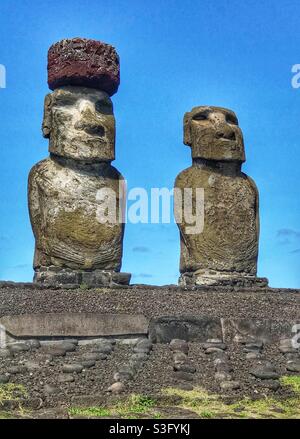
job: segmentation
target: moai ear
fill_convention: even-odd
[[[45,138],[49,138],[51,130],[52,122],[51,108],[52,104],[52,96],[53,95],[49,94],[45,96],[44,105],[44,113],[42,127],[43,137]]]
[[[191,114],[192,113],[189,112],[185,113],[183,121],[184,129],[184,136],[183,143],[186,145],[191,146],[192,141],[191,140],[190,121],[191,123]]]

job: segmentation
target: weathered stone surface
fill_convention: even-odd
[[[62,348],[56,347],[47,347],[43,350],[45,350],[46,354],[50,356],[51,358],[54,357],[64,357],[66,354],[66,350]]]
[[[7,344],[7,348],[13,353],[25,352],[30,350],[30,347],[26,342],[22,343],[24,342],[17,343],[11,343]]]
[[[205,342],[209,338],[222,338],[222,327],[220,319],[203,316],[166,316],[151,320],[149,328],[149,335],[152,342],[165,343],[170,343],[171,340],[175,338],[191,341]]]
[[[225,391],[234,390],[236,390],[240,388],[240,383],[237,381],[224,381],[220,383],[220,388]]]
[[[120,382],[116,382],[110,386],[110,387],[106,390],[111,393],[115,393],[117,394],[123,392],[125,390],[125,386],[124,383]]]
[[[178,352],[186,354],[188,354],[189,348],[188,344],[185,340],[177,339],[173,339],[170,343],[170,349],[174,352]]]
[[[44,387],[44,393],[48,395],[52,395],[58,393],[59,393],[59,389],[55,386],[54,385],[46,384]]]
[[[194,373],[196,372],[196,368],[193,365],[189,364],[175,364],[174,366],[174,370],[177,371],[181,372]]]
[[[81,361],[81,363],[84,368],[84,369],[88,369],[94,367],[96,363],[95,361],[91,360],[85,360]]]
[[[175,202],[175,214],[180,231],[181,245],[180,271],[182,275],[179,283],[186,285],[189,281],[197,285],[216,285],[232,281],[238,284],[248,280],[256,279],[259,229],[258,206],[258,192],[253,180],[241,172],[241,164],[245,159],[243,137],[235,114],[231,111],[223,108],[213,107],[197,107],[184,116],[184,143],[192,147],[193,165],[179,174],[175,183],[175,188],[182,194],[181,201]],[[203,211],[196,212],[198,229],[194,219],[189,223],[184,215],[180,215],[180,211],[184,213],[184,203],[189,203],[187,194],[183,193],[187,187],[193,189],[192,202],[194,206],[202,200],[196,200],[196,189],[204,188],[204,202]]]
[[[0,358],[8,358],[13,357],[13,352],[12,354],[11,350],[4,348],[0,348]]]
[[[58,376],[58,382],[61,383],[67,383],[74,382],[75,379],[74,376],[70,373],[71,374],[65,373]]]
[[[101,218],[103,202],[97,198],[101,191],[111,191],[112,201],[116,205],[117,213],[121,203],[123,178],[115,168],[106,163],[87,164],[83,165],[64,160],[53,156],[37,164],[31,171],[29,177],[29,204],[31,221],[36,240],[34,267],[38,273],[37,281],[47,284],[80,284],[109,286],[112,274],[110,272],[120,270],[121,263],[124,226],[118,216],[114,224],[103,223]],[[92,270],[100,270],[94,274]],[[61,272],[62,267],[67,270]]]
[[[5,384],[9,382],[9,376],[1,374],[0,377],[0,384]]]
[[[4,325],[8,333],[18,337],[68,337],[109,336],[132,335],[146,335],[148,331],[148,320],[142,315],[118,314],[84,313],[47,313],[43,314],[25,314],[13,316],[5,316],[0,319],[0,324]]]
[[[28,197],[30,218],[35,238],[34,281],[45,286],[80,285],[89,287],[123,285],[129,285],[130,273],[120,273],[124,227],[124,216],[125,202],[123,177],[110,163],[115,157],[115,121],[112,102],[109,96],[112,92],[111,85],[116,91],[119,75],[118,57],[112,47],[100,42],[76,38],[72,40],[64,40],[52,46],[49,52],[49,82],[56,91],[46,96],[44,109],[43,130],[44,137],[49,138],[49,147],[50,157],[36,164],[30,171],[28,183]]]
[[[251,340],[258,342],[261,341],[267,343],[272,340],[271,321],[267,319],[263,320],[253,319],[254,318],[249,319],[245,318],[246,319],[224,319],[223,323],[225,328],[226,333],[231,334],[234,341],[238,342],[242,342],[243,344],[250,343]],[[279,337],[278,333],[276,337]]]
[[[176,380],[191,381],[193,381],[194,378],[193,373],[190,373],[182,371],[176,371],[178,372],[174,372],[174,376]]]
[[[287,365],[287,369],[288,371],[300,373],[300,359],[297,361],[288,361]]]
[[[90,352],[92,353],[87,353],[82,356],[82,357],[84,360],[85,361],[97,361],[102,360],[107,358],[107,355],[101,353],[95,352]]]
[[[51,46],[48,53],[48,82],[49,88],[53,90],[64,85],[77,85],[91,87],[106,91],[109,95],[113,95],[117,91],[120,81],[120,67],[119,58],[115,48],[108,44],[95,40],[80,38],[74,38],[72,39],[65,39]]]
[[[27,371],[26,367],[22,366],[10,366],[7,370],[9,374],[10,374],[14,375],[23,373]]]
[[[65,364],[62,369],[63,373],[78,373],[82,372],[83,368],[83,366],[84,365],[75,363],[73,364]]]
[[[279,374],[276,371],[274,367],[266,366],[259,366],[250,370],[250,374],[256,377],[257,378],[264,380],[266,379],[271,380],[275,380],[279,378]]]

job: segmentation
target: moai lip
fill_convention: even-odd
[[[116,91],[119,84],[119,58],[113,47],[101,42],[77,38],[72,40],[64,40],[50,47],[48,59],[49,82],[54,91],[46,96],[42,129],[44,137],[48,139],[50,156],[35,165],[29,173],[28,194],[30,218],[35,238],[34,274],[34,282],[50,286],[77,285],[84,285],[88,287],[103,286],[128,285],[130,278],[129,273],[120,273],[122,257],[124,228],[123,215],[125,207],[124,200],[124,180],[120,172],[110,164],[115,158],[115,120],[110,95]],[[104,218],[105,209],[100,208],[109,197],[110,218]]]
[[[176,179],[175,188],[179,189],[184,197],[185,188],[192,188],[192,204],[194,208],[198,202],[197,195],[197,188],[203,190],[204,200],[202,215],[203,227],[195,233],[191,232],[191,225],[186,219],[183,211],[182,220],[178,222],[181,240],[180,270],[181,276],[178,282],[183,285],[226,285],[249,286],[253,284],[266,285],[256,278],[257,266],[259,231],[259,213],[258,192],[254,181],[248,176],[241,172],[241,166],[245,159],[243,136],[235,113],[228,109],[216,107],[201,106],[194,108],[184,116],[184,144],[191,146],[193,163],[191,167],[181,172]]]
[[[120,66],[119,57],[114,47],[108,44],[95,40],[80,38],[75,38],[71,39],[65,39],[54,44],[50,48],[48,54],[48,86],[52,90],[65,85],[70,85],[90,87],[99,89],[106,92],[110,97],[117,92],[120,82]]]

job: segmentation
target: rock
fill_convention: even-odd
[[[258,341],[249,342],[244,345],[244,350],[248,351],[247,352],[251,351],[260,350],[263,348],[263,342],[258,340]]]
[[[280,352],[285,353],[283,354],[290,353],[297,353],[298,351],[298,350],[293,344],[293,343],[291,339],[281,339],[279,343],[279,348]]]
[[[286,359],[289,360],[296,360],[296,361],[300,359],[300,357],[298,353],[286,353],[285,356]]]
[[[119,382],[125,382],[133,379],[133,375],[132,373],[124,372],[116,372],[113,377],[114,381]]]
[[[40,340],[32,339],[31,340],[27,340],[26,343],[29,345],[30,349],[35,350],[40,348],[41,346],[40,342],[38,341]]]
[[[58,376],[58,382],[61,383],[67,383],[74,382],[75,379],[73,375],[71,374],[65,373]]]
[[[222,354],[223,353],[223,349],[222,349],[215,347],[210,347],[206,349],[205,352],[207,354],[211,354],[218,353]]]
[[[196,368],[193,365],[189,364],[176,364],[175,362],[174,369],[176,371],[180,371],[190,373],[194,373],[196,372]]]
[[[52,347],[54,348],[50,348],[46,349],[46,353],[52,358],[57,357],[64,357],[66,355],[66,351],[64,349],[60,348],[56,347],[58,348]]]
[[[7,347],[12,353],[17,354],[15,353],[25,352],[30,350],[30,348],[29,344],[20,342],[19,343],[15,343],[7,344]]]
[[[29,371],[31,372],[36,371],[40,369],[40,365],[38,363],[30,361],[28,361],[24,363],[25,368]]]
[[[125,387],[124,383],[120,382],[116,382],[110,386],[107,390],[108,392],[116,394],[122,393],[125,389]]]
[[[184,340],[177,339],[173,339],[170,343],[170,349],[174,352],[181,352],[185,354],[188,354],[189,348],[188,343]]]
[[[72,352],[76,350],[76,345],[70,342],[62,342],[58,347],[66,351],[67,352]]]
[[[255,360],[260,358],[261,356],[259,352],[251,351],[253,352],[248,352],[246,355],[246,359],[251,360]]]
[[[96,362],[92,360],[84,360],[82,361],[81,362],[81,363],[84,368],[84,369],[88,369],[95,366]]]
[[[142,349],[146,351],[148,351],[152,350],[153,344],[152,346],[152,342],[148,339],[142,339],[138,341],[135,347],[135,349]]]
[[[148,355],[150,354],[150,350],[144,348],[134,347],[133,350],[134,353],[144,354]]]
[[[220,383],[220,388],[225,391],[236,390],[238,390],[240,387],[240,383],[237,381],[224,381]]]
[[[26,372],[26,367],[22,366],[12,366],[7,369],[8,373],[14,375],[18,374],[22,374],[22,373]]]
[[[13,352],[12,354],[11,350],[5,348],[1,348],[0,351],[0,358],[12,358],[13,356]]]
[[[136,372],[141,369],[144,365],[144,361],[142,360],[130,360],[129,362],[129,366],[135,370]]]
[[[296,372],[300,373],[300,360],[296,361],[291,360],[287,362],[287,367],[286,365],[287,370],[292,372]]]
[[[188,357],[185,353],[181,352],[175,352],[173,356],[174,362],[177,363],[183,364],[187,362],[188,361]]]
[[[43,389],[45,394],[49,395],[53,395],[54,394],[59,393],[59,389],[53,385],[47,384],[46,384]]]
[[[110,355],[113,349],[112,345],[108,344],[100,344],[93,347],[92,353],[93,352],[100,353],[108,355],[109,353]]]
[[[83,369],[83,368],[82,364],[79,364],[75,363],[73,364],[65,364],[62,369],[63,373],[81,373]]]
[[[174,378],[175,376],[176,380],[191,381],[193,381],[194,377],[192,373],[191,373],[180,371],[174,373]]]
[[[193,385],[187,382],[185,383],[186,382],[182,382],[177,384],[177,388],[179,388],[181,390],[188,391],[192,391],[194,389]]]
[[[105,360],[107,357],[107,355],[99,352],[90,352],[92,353],[87,353],[82,355],[83,360],[86,361],[96,361]]]
[[[64,342],[70,343],[76,346],[78,346],[79,342],[79,340],[75,338],[69,338],[63,341]]]
[[[9,376],[2,374],[0,374],[0,384],[5,384],[9,382]]]
[[[266,388],[275,391],[277,391],[281,386],[280,382],[277,380],[264,380],[260,382],[257,385],[263,388]]]
[[[223,343],[222,339],[216,338],[211,338],[213,339],[208,339],[207,338],[206,343],[213,344],[219,344]]]
[[[204,343],[203,346],[204,349],[206,350],[210,348],[216,348],[221,350],[225,350],[226,348],[226,344],[222,343]]]
[[[175,188],[183,194],[185,188],[192,188],[193,195],[189,201],[187,194],[181,204],[175,205],[175,217],[184,218],[181,206],[185,204],[201,205],[201,194],[196,192],[196,188],[202,188],[205,194],[204,212],[198,212],[198,219],[205,217],[205,226],[203,230],[199,221],[191,225],[188,221],[183,220],[178,222],[181,240],[180,270],[181,276],[179,281],[180,285],[233,285],[255,282],[257,267],[259,224],[258,192],[254,182],[241,171],[241,166],[245,159],[243,136],[236,115],[230,110],[224,108],[205,106],[199,106],[186,113],[184,117],[184,143],[192,148],[193,165],[179,174],[176,179]]]
[[[256,377],[257,378],[264,380],[267,379],[277,379],[279,378],[279,374],[272,368],[268,367],[259,367],[250,370],[250,374]]]
[[[223,371],[221,372],[217,372],[215,375],[215,379],[218,381],[228,381],[232,380],[232,376],[227,372]]]
[[[225,362],[223,362],[221,361],[215,365],[215,370],[218,372],[224,372],[229,373],[233,371],[233,369],[231,365]]]
[[[131,360],[135,361],[137,360],[139,362],[143,362],[149,359],[149,356],[147,354],[143,353],[133,353],[135,354],[131,355]]]
[[[110,96],[117,92],[120,81],[120,67],[119,58],[115,49],[110,45],[102,42],[89,39],[77,38],[65,39],[51,46],[48,53],[48,82],[49,88],[53,90],[64,85],[72,85],[95,88],[102,90],[109,94]]]
[[[209,316],[179,315],[172,315],[170,316],[165,316],[151,319],[149,327],[149,338],[154,343],[170,343],[173,339],[177,339],[189,341],[205,342],[208,339],[222,337],[222,327],[220,318]]]

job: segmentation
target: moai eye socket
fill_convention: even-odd
[[[95,103],[95,108],[97,112],[104,114],[112,115],[113,113],[113,107],[111,102],[107,100],[100,100]]]
[[[55,105],[60,107],[71,106],[75,104],[76,102],[76,98],[74,99],[75,98],[71,95],[66,95],[66,94],[64,95],[56,96],[55,101]]]
[[[207,119],[207,114],[203,113],[199,113],[195,115],[194,115],[192,119],[196,121],[208,120]]]
[[[226,122],[230,124],[238,125],[238,121],[236,117],[234,115],[227,113],[226,116]]]

